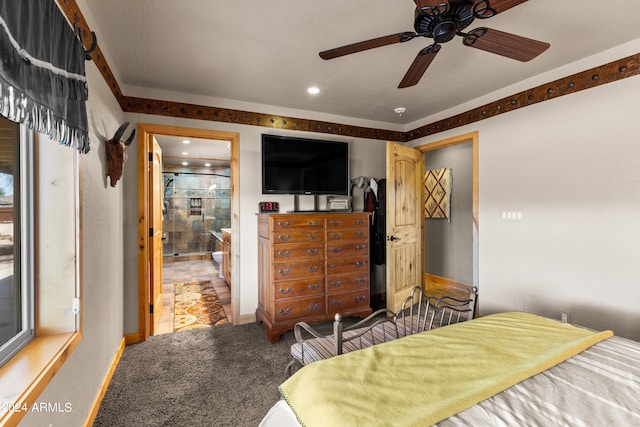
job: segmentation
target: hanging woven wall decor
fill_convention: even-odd
[[[452,179],[452,172],[450,168],[443,168],[425,172],[424,181],[425,193],[424,212],[426,218],[443,218],[448,219],[450,216],[450,202]]]

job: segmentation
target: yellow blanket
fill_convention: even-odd
[[[555,365],[613,335],[612,331],[594,332],[531,314],[518,312],[496,314],[411,336],[307,365],[280,386],[280,391],[295,413],[300,423],[305,427],[322,426],[428,426],[447,418],[523,380]]]

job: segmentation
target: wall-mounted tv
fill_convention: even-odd
[[[334,141],[318,140],[262,134],[262,194],[272,194],[347,195],[349,190],[349,156],[348,143]]]

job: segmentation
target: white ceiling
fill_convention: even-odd
[[[487,20],[476,20],[467,30],[482,26],[509,32],[550,43],[552,47],[533,61],[523,63],[462,45],[460,36],[446,43],[419,85],[399,90],[397,86],[419,50],[431,44],[431,39],[417,38],[406,43],[392,45],[326,61],[317,56],[320,51],[376,37],[413,30],[414,1],[410,0],[331,0],[313,1],[291,0],[108,0],[85,0],[79,2],[92,18],[101,48],[125,95],[132,87],[166,90],[265,105],[261,113],[270,113],[268,105],[371,120],[403,126],[442,110],[476,98],[508,85],[640,37],[640,0],[531,0]],[[312,96],[305,91],[311,84],[320,87],[320,94]],[[392,111],[400,105],[408,110],[401,117]]]
[[[162,151],[162,157],[164,165],[178,165],[183,166],[183,162],[188,162],[187,166],[192,168],[213,167],[220,166],[229,167],[230,163],[230,147],[228,141],[177,137],[162,135],[154,135],[161,147]]]

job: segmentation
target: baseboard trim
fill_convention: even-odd
[[[82,427],[90,427],[93,425],[101,404],[117,366],[118,365],[124,351],[126,343],[126,338],[123,338],[120,343],[113,360],[93,404],[89,413]]]
[[[238,317],[237,322],[234,316],[234,320],[233,324],[240,325],[257,322],[256,321],[256,317],[254,312],[250,314],[245,314]]]
[[[142,340],[140,340],[140,335],[137,331],[136,333],[132,333],[124,335],[125,345],[126,345],[138,343]]]

